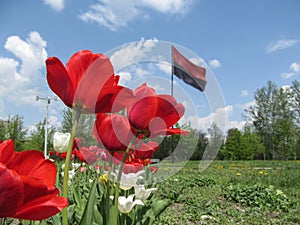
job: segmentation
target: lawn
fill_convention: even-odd
[[[152,183],[149,187],[157,186],[157,191],[152,194],[150,199],[144,203],[148,206],[136,206],[127,219],[139,211],[140,225],[151,224],[145,221],[154,215],[158,215],[161,211],[151,206],[160,205],[163,201],[169,205],[154,221],[154,225],[173,225],[214,224],[231,225],[240,224],[263,225],[268,224],[285,225],[300,224],[300,161],[214,161],[204,170],[199,169],[199,161],[190,161],[185,165],[178,163],[168,163],[163,161],[157,164],[159,171],[148,178],[156,180],[156,184]],[[94,165],[79,164],[70,181],[68,216],[72,225],[80,224],[81,217],[87,204],[91,188],[93,181],[98,181],[92,199],[95,203],[92,207],[94,211],[93,225],[105,224],[101,218],[105,213],[105,206],[101,202],[105,196],[104,194],[105,184],[100,176],[103,172],[96,170]],[[20,224],[27,225],[60,225],[61,213],[42,221],[20,221],[11,219],[1,220],[4,225]],[[62,161],[57,161],[57,186],[61,188],[62,174]],[[132,189],[121,194],[133,193]],[[137,224],[129,222],[125,225]],[[152,209],[151,213],[145,210]],[[72,164],[73,170],[76,164]]]
[[[155,223],[156,225],[177,224],[224,224],[300,224],[300,161],[215,161],[204,171],[199,171],[199,161],[189,161],[178,173],[164,181],[159,183],[159,188],[156,194],[163,198],[170,198],[172,203],[159,217]],[[159,169],[168,171],[172,165],[166,165]]]

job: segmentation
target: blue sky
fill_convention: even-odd
[[[296,0],[281,1],[277,0],[230,0],[226,1],[218,0],[133,0],[129,1],[117,0],[29,0],[25,1],[9,0],[1,0],[0,8],[0,118],[4,119],[11,115],[19,114],[24,116],[25,125],[30,126],[42,120],[45,116],[45,102],[35,100],[35,96],[53,96],[45,79],[45,59],[50,56],[56,56],[66,63],[70,56],[79,50],[86,49],[111,55],[116,66],[120,61],[140,57],[148,51],[153,55],[151,48],[162,43],[173,43],[191,60],[207,67],[209,80],[214,80],[207,84],[207,93],[202,93],[184,84],[179,80],[175,80],[178,98],[184,102],[187,109],[185,120],[191,120],[196,127],[203,130],[213,121],[219,123],[227,129],[231,127],[241,128],[245,122],[242,114],[245,108],[254,103],[254,92],[271,80],[279,86],[290,85],[293,80],[300,80],[300,1]],[[149,81],[154,87],[158,76],[164,77],[164,81],[168,80],[169,64],[149,63],[134,67],[128,67],[119,71],[124,85],[134,87],[140,82]],[[51,124],[59,126],[61,119],[60,111],[65,107],[59,100],[50,104],[49,116]],[[224,104],[214,104],[214,92],[222,92]],[[161,88],[161,91],[169,92],[168,88]],[[168,53],[162,53],[168,58]],[[186,99],[180,99],[184,94]]]

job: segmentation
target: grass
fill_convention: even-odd
[[[169,224],[175,225],[184,224],[192,225],[193,224],[262,224],[300,224],[300,161],[215,161],[205,170],[201,172],[199,169],[199,161],[190,161],[177,174],[158,184],[159,191],[155,194],[163,198],[170,198],[173,204],[165,210],[155,222],[156,225]],[[162,170],[168,170],[169,164],[166,167],[162,166]]]
[[[154,225],[180,225],[211,224],[234,225],[239,224],[248,225],[274,225],[293,225],[300,224],[300,161],[213,161],[207,169],[203,170],[199,169],[200,161],[189,161],[186,165],[181,163],[168,163],[164,162],[157,164],[161,169],[151,178],[155,179],[169,177],[154,185],[149,185],[152,187],[156,186],[158,189],[152,197],[154,203],[162,199],[171,199],[171,205],[156,218]],[[68,208],[68,212],[72,222],[69,224],[79,224],[80,218],[83,212],[84,206],[87,201],[92,180],[99,179],[100,174],[95,171],[94,167],[85,165],[88,169],[84,172],[80,172],[77,168],[77,172],[71,182],[69,198],[70,204]],[[34,224],[39,225],[60,224],[60,213],[49,219],[41,221],[23,221],[23,225]],[[104,185],[98,184],[98,207],[96,211],[101,208],[101,197],[104,192]],[[64,162],[57,162],[58,168],[58,175],[57,186],[61,187],[61,164]],[[4,221],[4,225],[19,224],[12,219],[8,219]],[[146,216],[151,214],[144,213]]]

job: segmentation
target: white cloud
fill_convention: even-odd
[[[123,47],[116,51],[114,53],[110,58],[111,61],[116,71],[130,65],[138,61],[140,62],[145,60],[149,61],[148,60],[152,57],[148,55],[153,49],[158,41],[156,38],[144,40],[146,39],[142,38],[139,42],[134,42],[126,45],[126,47]]]
[[[65,0],[44,0],[44,2],[45,4],[50,6],[50,7],[56,11],[60,11],[63,10],[65,4]]]
[[[4,104],[3,100],[0,99],[0,115],[0,119],[4,119],[1,115],[3,115],[4,111]],[[0,91],[0,93],[1,93],[1,92]]]
[[[140,3],[142,7],[148,7],[163,13],[172,13],[176,14],[179,13],[183,13],[187,11],[192,1],[190,0],[163,0],[165,1],[157,0],[142,0],[138,2]]]
[[[221,63],[216,59],[209,61],[209,64],[213,69],[221,67]]]
[[[228,129],[232,128],[236,128],[241,129],[243,128],[246,122],[245,121],[241,121],[231,120],[230,118],[233,112],[233,106],[229,105],[222,108],[220,108],[208,115],[209,116],[203,117],[193,116],[186,119],[186,121],[190,121],[192,126],[193,127],[205,131],[214,123],[221,129],[224,134],[225,135]]]
[[[26,42],[17,36],[12,36],[8,37],[4,47],[8,51],[12,53],[16,56],[16,59],[0,57],[0,91],[1,99],[4,103],[7,102],[17,105],[27,105],[25,104],[33,105],[35,102],[35,95],[39,95],[41,92],[41,87],[44,81],[41,70],[44,68],[45,60],[47,58],[46,43],[37,32],[31,32]]]
[[[163,62],[159,62],[158,64],[157,62],[157,67],[162,71],[167,74],[171,74],[172,70],[172,68],[170,64]]]
[[[106,0],[98,0],[98,2],[94,4],[90,5],[89,10],[79,15],[79,18],[86,22],[95,22],[102,26],[106,27],[115,32],[119,27],[125,27],[134,20],[150,18],[145,9],[151,9],[157,11],[161,13],[180,14],[185,14],[191,4],[192,0],[163,0],[165,1],[157,0],[130,0],[132,1],[116,0],[112,1]]]
[[[251,106],[255,106],[256,104],[255,100],[242,104],[238,104],[237,107],[244,110],[249,108]]]
[[[290,39],[286,39],[284,40],[278,40],[277,42],[269,44],[268,48],[267,46],[267,51],[268,53],[272,53],[272,52],[285,49],[293,46],[299,42],[299,40]]]
[[[60,122],[58,117],[51,115],[48,120],[48,122],[49,126],[60,127],[61,126],[61,122]]]
[[[242,90],[241,93],[241,97],[244,97],[249,96],[249,92],[245,89],[246,90]]]
[[[299,64],[295,62],[293,62],[290,66],[288,72],[285,72],[281,74],[281,77],[286,79],[296,76],[300,74],[300,64]]]
[[[124,85],[129,81],[130,81],[132,77],[131,74],[132,73],[126,72],[121,72],[118,74],[120,77],[119,85],[120,83],[120,85]]]

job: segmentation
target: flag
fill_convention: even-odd
[[[201,91],[205,91],[205,86],[207,82],[206,79],[206,69],[203,67],[196,65],[187,59],[173,46],[172,47],[172,56],[173,66],[172,71],[173,69],[173,74],[182,80],[186,83]]]

